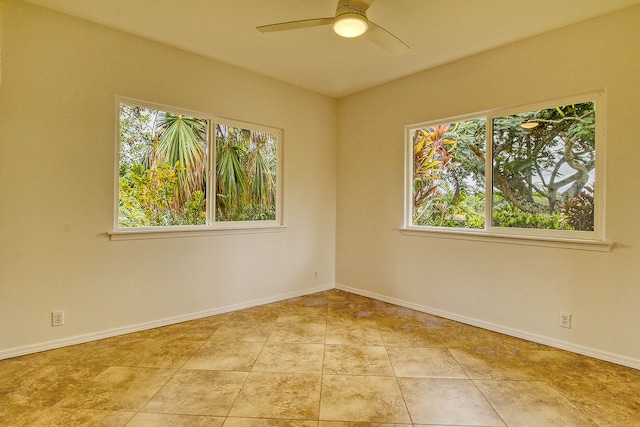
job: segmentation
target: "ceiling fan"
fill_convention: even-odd
[[[379,46],[396,55],[401,55],[409,51],[409,47],[403,42],[395,36],[383,28],[374,23],[367,18],[366,12],[375,0],[339,0],[334,17],[309,19],[285,22],[261,26],[256,28],[263,33],[328,25],[332,24],[335,32],[340,36],[350,38],[357,37],[363,35]]]

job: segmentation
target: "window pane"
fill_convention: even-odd
[[[120,133],[119,156],[119,198],[118,227],[126,227],[193,225],[206,224],[206,183],[208,124],[207,120],[130,104],[119,103],[119,125]]]
[[[493,226],[504,227],[594,231],[595,133],[595,102],[586,102],[496,118],[493,121],[493,177],[492,222]]]
[[[276,220],[276,188],[277,150],[278,140],[275,134],[221,124],[216,124],[215,128],[216,136],[216,221],[247,221]]]
[[[412,225],[466,228],[483,228],[485,212],[485,153],[486,123],[484,118],[480,118],[452,123],[435,125],[411,130],[413,153],[412,210]]]

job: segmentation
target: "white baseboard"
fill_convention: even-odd
[[[433,315],[496,332],[564,350],[625,366],[637,369],[640,369],[640,360],[635,359],[559,340],[507,327],[461,315],[440,310],[406,301],[351,287],[336,284],[336,289],[378,300]]]
[[[306,295],[335,288],[333,284],[328,285],[305,289],[275,296],[203,311],[133,325],[55,340],[4,350],[0,350],[0,360],[16,357],[39,352],[98,340],[170,325],[183,322],[235,311]]]
[[[93,341],[141,331],[244,309],[328,290],[333,288],[437,316],[500,333],[602,360],[633,368],[640,369],[640,360],[635,359],[531,333],[452,313],[367,291],[337,284],[310,288],[246,302],[184,315],[87,334],[34,344],[0,351],[0,360]]]

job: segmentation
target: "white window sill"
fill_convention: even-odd
[[[220,235],[243,234],[272,233],[286,231],[287,227],[278,225],[250,226],[233,226],[214,228],[200,227],[175,229],[177,228],[151,229],[147,228],[143,229],[117,230],[119,231],[106,232],[111,241],[130,240],[163,239],[170,238],[200,237]]]
[[[466,230],[457,229],[453,230],[441,230],[407,227],[398,229],[402,235],[425,237],[475,241],[519,245],[568,249],[606,252],[610,252],[614,246],[614,243],[602,241],[590,240],[583,240],[560,238],[515,235],[499,234],[490,234],[484,231]]]

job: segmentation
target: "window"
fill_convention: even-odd
[[[446,120],[407,127],[408,178],[407,227],[442,230],[477,232],[491,234],[589,240],[603,240],[601,223],[603,192],[600,186],[603,164],[601,94],[595,94],[585,98],[564,100],[549,104],[502,111],[460,120]],[[598,151],[598,163],[596,167],[596,146]]]
[[[119,124],[117,191],[117,219],[116,230],[176,230],[280,225],[278,174],[281,133],[278,129],[210,117],[206,115],[129,100],[120,100],[118,104]]]

